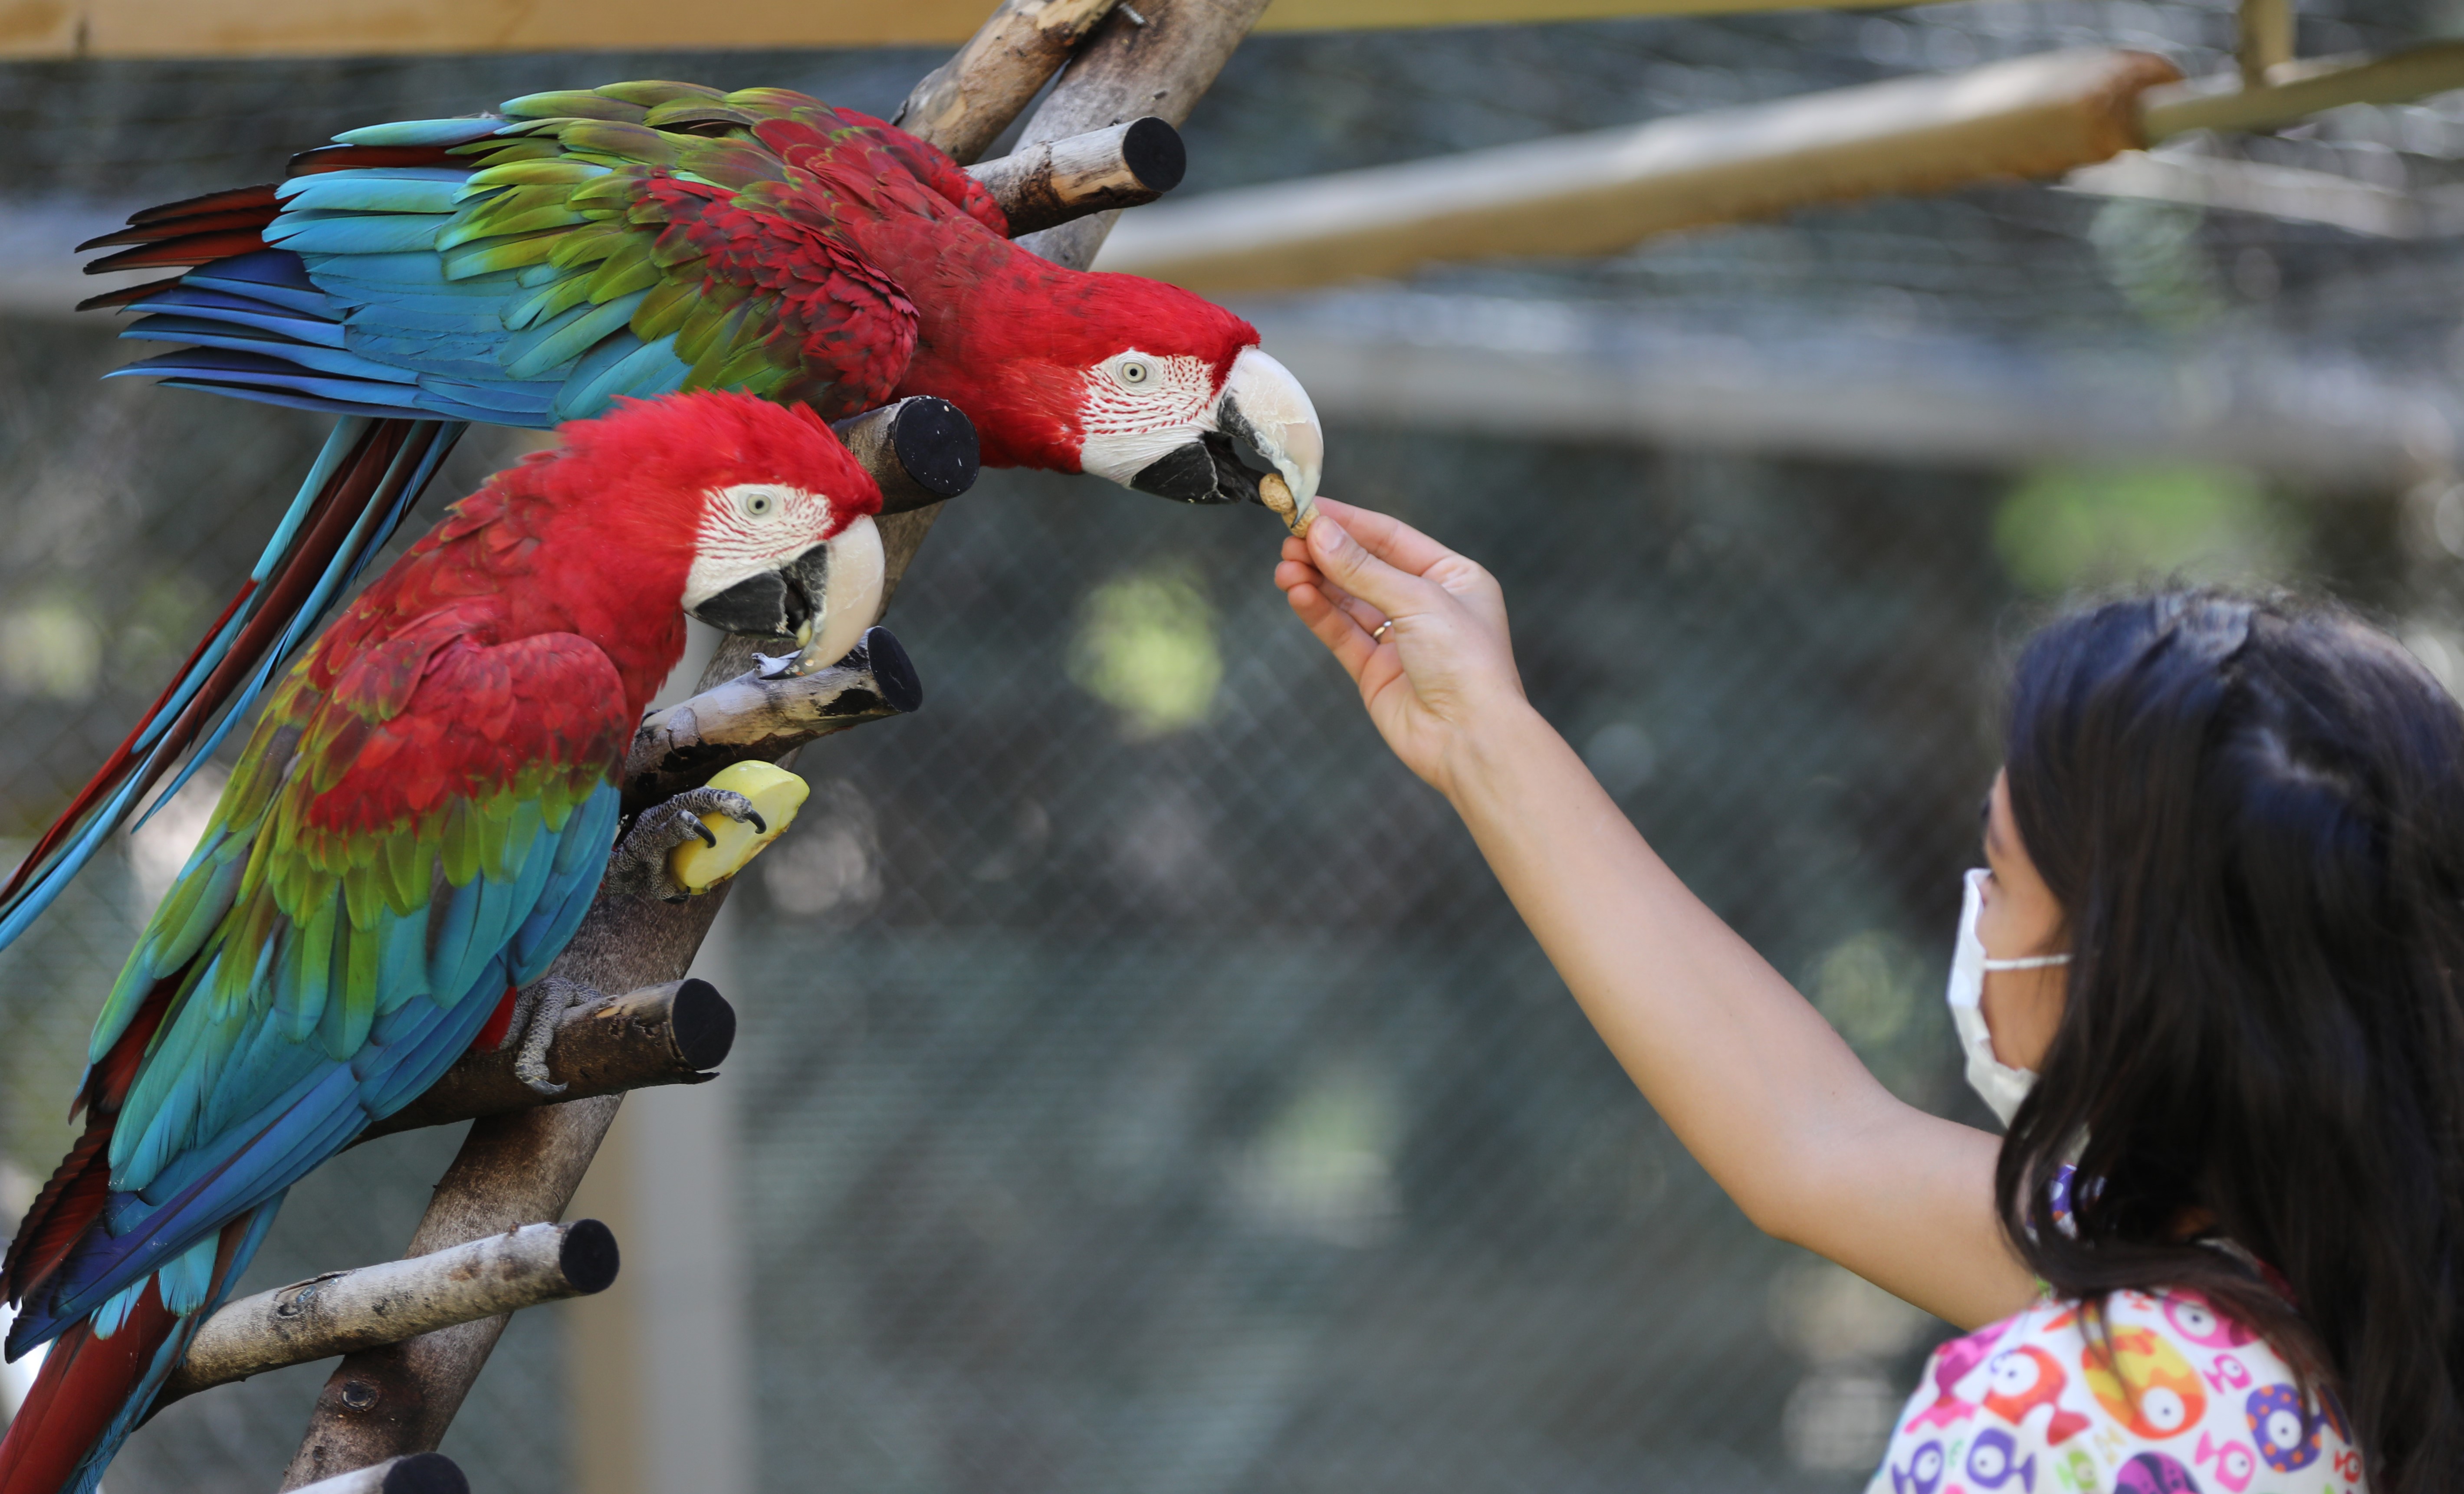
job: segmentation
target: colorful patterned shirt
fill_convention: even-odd
[[[2107,1342],[2094,1348],[2075,1306],[2049,1300],[1937,1350],[1896,1427],[1883,1464],[1867,1486],[1869,1494],[2363,1494],[2362,1460],[2331,1397],[2305,1401],[2287,1364],[2270,1346],[2189,1289],[2115,1293],[2106,1302]]]

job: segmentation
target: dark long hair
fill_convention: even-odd
[[[2378,1494],[2464,1491],[2464,711],[2399,644],[2337,608],[2204,591],[2176,591],[2101,605],[2057,622],[2028,643],[2016,665],[2005,753],[2018,834],[2065,912],[2072,948],[2067,1010],[2000,1153],[1995,1189],[2002,1221],[2026,1261],[2060,1296],[2098,1302],[2114,1289],[2192,1286],[2260,1332],[2342,1402]],[[2070,1190],[2072,1228],[2053,1224],[2055,1175],[2084,1134]],[[2212,1242],[2221,1237],[2282,1277],[2291,1305],[2256,1271]]]

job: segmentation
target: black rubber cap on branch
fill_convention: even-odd
[[[584,1294],[602,1292],[617,1279],[620,1263],[618,1244],[611,1229],[600,1220],[587,1219],[573,1222],[566,1231],[559,1257],[559,1267],[568,1283]]]
[[[383,1494],[470,1494],[470,1485],[467,1478],[452,1460],[436,1452],[423,1452],[405,1457],[395,1461],[386,1471],[381,1486]]]
[[[737,1018],[731,1005],[710,982],[696,978],[684,979],[671,1004],[671,1043],[678,1057],[691,1067],[704,1070],[715,1067],[729,1055],[737,1030]]]
[[[891,436],[897,459],[911,477],[924,490],[944,499],[964,493],[975,483],[979,470],[979,450],[977,431],[968,416],[956,406],[935,397],[915,397],[901,404]]]
[[[1186,145],[1177,129],[1164,120],[1150,116],[1133,121],[1123,138],[1121,149],[1123,162],[1143,187],[1157,193],[1168,192],[1179,185],[1185,174],[1187,159]]]
[[[903,714],[915,712],[923,702],[919,677],[906,649],[889,629],[877,626],[867,630],[860,643],[870,673],[883,703],[892,710]]]

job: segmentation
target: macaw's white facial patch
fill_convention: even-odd
[[[833,664],[847,655],[882,612],[887,556],[876,524],[871,516],[858,516],[828,541],[825,595],[815,599],[822,608],[811,638],[798,656],[793,672],[803,673]]]
[[[1213,365],[1191,355],[1159,356],[1132,349],[1108,359],[1086,372],[1080,412],[1083,438],[1080,458],[1082,471],[1126,485],[1163,455],[1189,444],[1197,434],[1216,430],[1216,406],[1221,391]]]
[[[682,604],[688,610],[751,577],[778,570],[844,526],[826,496],[780,484],[753,483],[715,490],[707,494]]]

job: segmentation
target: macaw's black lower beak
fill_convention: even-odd
[[[693,616],[728,633],[755,637],[793,637],[803,642],[826,592],[829,546],[817,544],[784,568],[749,577],[709,598],[691,609]]]
[[[1207,431],[1190,443],[1174,449],[1139,472],[1130,484],[1133,489],[1185,502],[1208,504],[1259,501],[1261,472],[1247,467],[1240,458],[1229,436]]]

